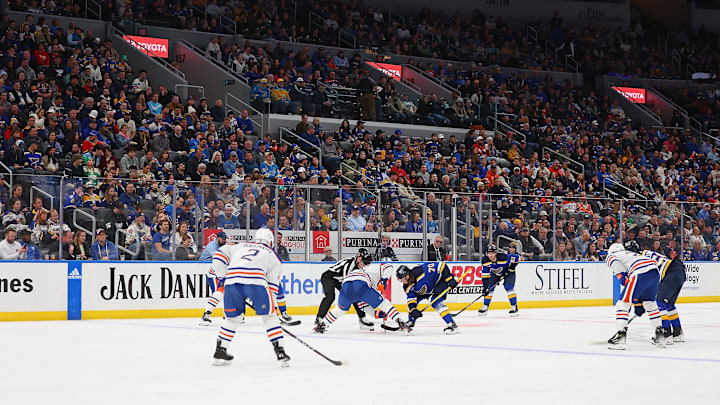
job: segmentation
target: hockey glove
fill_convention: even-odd
[[[422,312],[417,309],[412,309],[414,310],[410,311],[409,316],[414,319],[417,319],[423,316]]]
[[[621,285],[623,286],[627,285],[628,281],[627,273],[619,273],[615,275],[618,279]]]
[[[447,283],[448,285],[451,289],[457,287],[458,283],[458,282],[453,276]]]

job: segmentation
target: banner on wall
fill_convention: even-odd
[[[162,58],[168,58],[168,49],[169,43],[168,39],[138,36],[123,35],[123,39],[149,56],[156,56]]]
[[[76,276],[68,273],[68,264],[63,262],[36,263],[22,262],[3,262],[0,271],[0,312],[66,311],[68,303],[67,296],[68,279]]]
[[[379,243],[378,236],[372,233],[356,232],[343,232],[342,240],[338,241],[338,232],[318,231],[311,232],[312,242],[310,253],[315,254],[323,254],[325,246],[330,246],[336,254],[338,250],[338,242],[342,243],[344,255],[357,253],[360,248],[364,248],[373,253]],[[422,233],[393,232],[384,234],[390,236],[390,245],[401,260],[416,260],[421,258],[425,244],[422,239]],[[305,231],[281,231],[282,235],[281,244],[287,248],[292,260],[298,261],[303,260],[305,249]],[[247,240],[247,231],[231,229],[225,231],[231,242],[235,243]],[[220,231],[218,228],[214,230],[205,230],[205,243],[212,241]],[[427,235],[428,240],[433,240],[438,234],[431,233]],[[249,233],[251,242],[256,231],[252,229]]]
[[[402,65],[399,65],[386,63],[366,62],[367,64],[383,73],[384,74],[398,81],[402,81]]]
[[[621,87],[616,86],[612,86],[612,88],[621,94],[629,101],[633,103],[646,104],[646,90],[643,88]]]

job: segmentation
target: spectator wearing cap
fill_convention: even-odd
[[[82,197],[83,205],[84,208],[90,208],[96,211],[101,208],[102,199],[95,191],[96,187],[94,182],[88,180],[85,185],[84,193]]]
[[[265,152],[265,161],[260,165],[260,169],[262,174],[265,179],[269,179],[274,181],[279,175],[279,169],[273,160],[273,152]]]
[[[127,218],[123,212],[124,206],[122,202],[118,201],[112,206],[112,210],[107,213],[100,224],[100,227],[104,228],[109,236],[109,239],[120,245],[124,245],[121,241],[125,239],[122,235],[118,236],[117,230],[123,230],[127,228]],[[131,182],[127,187],[133,186]]]
[[[243,166],[239,162],[238,157],[238,153],[235,151],[231,151],[228,159],[223,164],[223,169],[224,173],[227,178],[232,178],[235,173],[237,172],[237,168]]]
[[[99,133],[95,130],[90,130],[88,133],[88,137],[82,144],[82,153],[86,153],[90,151],[97,145],[105,145],[105,143],[99,140]]]
[[[271,93],[272,103],[272,107],[271,111],[274,113],[285,114],[291,112],[290,108],[292,100],[288,91],[285,87],[285,83],[283,78],[278,78],[276,82],[276,86],[272,89]]]
[[[31,242],[31,235],[30,230],[24,229],[19,232],[20,242],[23,248],[26,248],[26,260],[43,260],[43,257],[38,246]]]
[[[139,95],[139,94],[144,92],[151,87],[147,79],[147,73],[145,70],[141,70],[138,75],[133,81],[131,85],[131,90],[135,95]]]
[[[229,203],[224,205],[223,214],[219,216],[218,221],[218,227],[222,229],[239,229],[240,225],[238,217],[234,213],[235,209],[232,204]]]
[[[251,94],[251,103],[252,107],[259,111],[263,113],[267,113],[271,102],[270,92],[268,88],[268,80],[265,78],[261,78],[258,82],[253,88]]]
[[[132,256],[132,260],[146,259],[149,251],[151,250],[152,234],[151,229],[146,222],[146,218],[144,213],[138,212],[134,219],[127,229],[127,238],[125,242],[126,248],[132,252],[136,252]]]
[[[351,210],[351,215],[347,219],[347,230],[355,232],[360,232],[364,231],[365,225],[367,221],[364,216],[360,215],[360,206],[354,205]]]
[[[228,238],[226,232],[222,231],[217,234],[215,239],[210,241],[205,247],[202,253],[199,258],[200,262],[201,261],[211,260],[214,254],[218,249],[226,244]]]
[[[303,77],[298,77],[295,82],[290,88],[289,90],[291,101],[289,108],[289,111],[295,114],[300,114],[301,112],[305,115],[314,113],[316,109],[311,100],[312,93],[312,89],[307,86]]]
[[[42,154],[38,150],[38,141],[34,140],[28,140],[27,149],[24,153],[24,164],[23,162],[24,169],[30,173],[39,174],[49,174],[42,165]]]
[[[119,260],[119,255],[116,245],[107,240],[106,230],[101,228],[96,231],[96,239],[90,249],[90,255],[93,260],[101,260],[105,261],[112,260]]]
[[[167,133],[167,126],[163,123],[160,127],[158,132],[154,134],[152,139],[149,144],[149,147],[153,150],[156,155],[160,156],[160,153],[165,150],[170,150],[171,146],[171,143]]]

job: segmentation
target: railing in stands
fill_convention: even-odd
[[[295,133],[291,130],[285,127],[279,127],[279,138],[281,141],[285,140],[289,136],[293,140],[297,140],[297,143],[304,145],[308,147],[317,151],[319,162],[321,166],[323,163],[323,158],[322,149],[299,136],[299,135]]]
[[[668,42],[667,40],[664,36],[660,35],[658,37],[658,49],[662,50],[663,52],[664,59],[668,59]]]
[[[673,49],[671,53],[671,69],[679,75],[681,74],[682,66],[682,56],[678,50],[677,49]]]
[[[537,44],[538,40],[538,33],[537,29],[533,26],[529,24],[526,28],[526,35],[528,42],[531,42]]]
[[[9,178],[9,186],[12,190],[14,177],[14,172],[6,165],[2,162],[0,162],[0,167],[3,171],[4,169],[4,173],[7,173]]]
[[[580,168],[580,171],[572,168],[569,168],[571,172],[577,175],[582,174],[586,182],[587,180],[585,174],[585,170],[584,165],[580,162],[571,158],[563,153],[559,152],[547,147],[542,147],[543,154],[546,152],[551,153],[549,154],[558,156],[558,159],[560,162],[567,161],[576,165]]]
[[[519,131],[513,127],[503,122],[496,117],[488,116],[487,118],[489,123],[489,127],[492,127],[497,134],[501,128],[504,132],[510,131],[521,139],[526,142],[526,135]],[[503,113],[496,113],[496,115],[506,115]]]
[[[190,95],[188,89],[195,89],[199,90],[198,96],[194,96],[195,99],[201,99],[205,97],[205,91],[204,86],[193,85],[183,84],[176,84],[174,89],[176,94],[180,95],[182,99],[187,99]],[[179,91],[181,89],[186,89],[185,94],[183,98]]]
[[[90,19],[101,20],[102,18],[102,3],[92,0],[85,0],[85,11],[84,9],[86,19]]]
[[[136,245],[136,250],[134,251],[130,250],[119,243],[116,244],[116,247],[118,250],[130,255],[131,257],[135,257],[139,254],[143,241],[139,241]],[[124,240],[130,240],[134,238],[134,236],[125,230],[121,229],[117,229],[115,236],[115,241],[120,241],[120,235],[124,235],[126,239]],[[146,254],[148,253],[146,249]]]
[[[37,193],[49,199],[50,201],[50,208],[52,209],[54,208],[56,197],[44,190],[36,186],[32,186],[30,189],[30,201],[33,202],[34,200],[36,192]]]
[[[266,115],[253,107],[251,105],[230,93],[225,93],[225,107],[239,112],[244,109],[248,110],[250,119],[257,127],[254,132],[261,138],[265,133],[266,125]],[[259,117],[254,119],[253,116]],[[237,116],[240,116],[238,112]]]
[[[229,33],[233,35],[237,35],[237,25],[233,19],[224,15],[221,15],[218,23],[223,31]]]
[[[316,28],[323,31],[325,23],[325,19],[320,15],[312,11],[308,12],[308,32],[311,33],[314,31],[312,30]]]
[[[340,29],[338,32],[338,47],[345,47],[353,49],[357,49],[357,39],[355,35],[348,31],[344,29]]]
[[[87,233],[91,238],[95,239],[95,232],[97,228],[97,219],[92,215],[79,209],[74,209],[73,211],[72,218],[73,224],[76,229],[79,229]],[[89,222],[92,223],[92,230],[86,228],[82,226],[78,223],[78,215],[89,218]]]
[[[579,64],[572,56],[572,55],[567,54],[569,55],[565,55],[565,67],[567,72],[579,72],[580,65]]]
[[[501,246],[500,241],[502,240],[506,240],[508,241],[508,245],[513,244],[515,244],[516,249],[519,254],[522,254],[523,250],[523,245],[521,241],[517,239],[511,238],[507,236],[503,235],[498,235],[496,239],[496,246]]]

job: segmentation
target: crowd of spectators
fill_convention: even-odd
[[[643,246],[693,258],[717,258],[718,212],[720,169],[716,145],[691,139],[681,133],[653,132],[625,118],[622,108],[589,90],[576,88],[570,82],[552,83],[552,79],[472,69],[471,79],[459,85],[459,93],[486,109],[504,111],[506,124],[518,132],[492,133],[471,129],[462,137],[435,134],[428,140],[406,136],[399,130],[368,132],[361,120],[326,129],[320,119],[302,115],[294,131],[305,141],[292,146],[255,131],[246,111],[228,112],[220,101],[181,99],[144,72],[135,72],[113,48],[112,44],[72,25],[65,30],[32,23],[32,16],[22,24],[3,18],[0,108],[0,121],[5,133],[3,159],[18,180],[8,193],[0,177],[5,237],[0,254],[11,258],[13,247],[20,258],[31,254],[49,257],[62,240],[64,258],[114,259],[122,254],[131,258],[193,258],[198,252],[199,229],[269,228],[276,230],[328,230],[430,232],[449,237],[450,222],[459,219],[459,243],[482,240],[483,246],[503,235],[508,250],[516,249],[529,259],[597,259],[615,239],[636,239]],[[62,192],[64,219],[79,208],[99,218],[95,236],[70,226],[41,198],[28,201],[28,186],[44,176],[22,177],[26,174],[47,174],[65,172],[70,178]],[[293,186],[301,183],[338,186],[340,191],[316,189],[308,192]],[[306,143],[323,148],[323,163],[319,158]],[[561,159],[557,152],[579,161],[581,168]],[[625,196],[624,206],[604,196]],[[132,254],[118,253],[118,247],[129,248]],[[451,217],[453,203],[457,208],[457,218]],[[310,204],[310,216],[305,218],[306,204]]]

